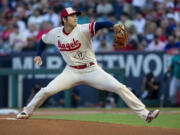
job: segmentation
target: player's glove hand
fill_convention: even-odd
[[[126,29],[124,25],[122,24],[118,25],[120,24],[115,24],[114,27],[114,31],[115,35],[114,44],[113,45],[115,49],[122,49],[126,47],[127,37],[128,39],[128,34]]]
[[[42,60],[40,56],[36,56],[34,59],[34,62],[39,66],[43,65],[42,64]]]

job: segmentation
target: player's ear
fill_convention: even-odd
[[[65,19],[64,17],[62,21],[63,23],[64,25]]]

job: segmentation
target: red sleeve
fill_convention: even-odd
[[[95,34],[95,30],[94,25],[95,27],[95,22],[93,22],[89,24],[89,29],[91,37],[93,37]]]

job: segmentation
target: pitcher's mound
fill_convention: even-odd
[[[56,120],[38,119],[18,120],[14,118],[1,117],[0,122],[0,135],[180,135],[180,130],[178,129],[161,128],[155,127],[151,127],[135,126],[129,125],[111,124],[107,123],[89,122],[76,121],[68,120]]]

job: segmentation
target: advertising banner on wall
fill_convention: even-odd
[[[127,86],[132,88],[138,93],[140,93],[141,84],[144,77],[144,76],[150,72],[153,72],[154,76],[162,81],[162,77],[167,70],[168,66],[169,66],[171,58],[171,56],[167,55],[163,52],[149,52],[151,53],[143,52],[120,52],[118,53],[97,53],[96,56],[99,65],[104,68],[114,68],[116,67],[125,69],[126,83]],[[58,69],[62,70],[65,66],[66,65],[62,58],[60,54],[52,53],[45,54],[41,57],[43,57],[43,65],[40,67],[36,66],[33,61],[34,54],[32,53],[24,53],[20,54],[12,54],[12,68],[15,69],[29,69],[36,68]],[[56,75],[36,75],[35,77],[38,79],[46,78],[50,79],[53,79]],[[31,78],[31,75],[27,76]]]
[[[132,89],[133,89],[138,96],[141,94],[141,87],[143,79],[148,72],[152,72],[157,79],[161,82],[161,85],[165,84],[163,78],[163,76],[166,72],[170,64],[170,63],[172,56],[168,55],[164,52],[119,52],[115,53],[97,53],[96,56],[99,65],[103,68],[110,68],[108,69],[116,68],[120,68],[125,69],[125,74],[124,72],[126,79],[125,84]],[[32,52],[24,52],[26,53],[15,54],[15,53],[8,56],[1,56],[0,59],[0,68],[23,69],[37,69],[41,68],[52,69],[59,69],[59,73],[63,71],[62,70],[65,66],[66,65],[61,56],[59,53],[43,53],[42,57],[43,61],[43,65],[40,67],[34,64],[33,59],[36,53]],[[23,96],[23,104],[25,104],[28,97],[33,86],[33,82],[35,83],[39,81],[37,80],[42,80],[39,82],[42,82],[43,86],[46,86],[50,80],[51,80],[59,74],[38,74],[32,75],[30,74],[25,76],[24,77],[25,80],[29,79],[33,79],[32,81],[27,83],[27,81],[24,82],[25,85],[21,89],[24,91]],[[2,97],[7,97],[8,93],[7,94],[9,84],[8,86],[8,77],[1,76],[0,79],[6,82],[2,84],[1,85],[0,94],[3,101],[1,101],[0,106],[7,106],[7,102],[8,100]],[[87,94],[88,90],[90,88],[86,88],[87,90],[85,94],[88,95],[93,95],[93,91],[89,90],[91,94]],[[6,93],[6,96],[3,96],[4,94],[2,93]],[[162,90],[165,87],[161,87]],[[165,88],[168,89],[168,87]],[[85,97],[85,95],[82,96]]]

